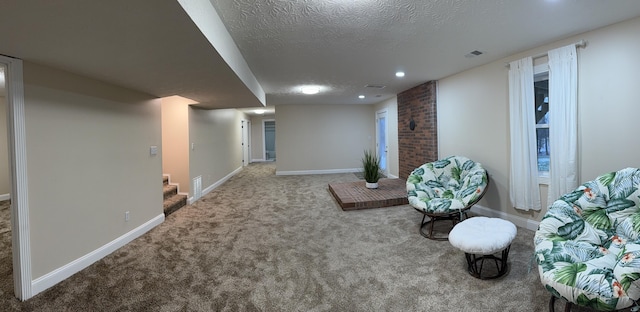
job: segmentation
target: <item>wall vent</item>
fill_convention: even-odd
[[[202,196],[202,180],[201,176],[199,176],[193,179],[193,197],[192,202],[194,202],[201,198]]]

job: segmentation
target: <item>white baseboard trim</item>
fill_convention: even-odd
[[[0,197],[0,201],[5,201],[10,199],[10,194],[1,194]]]
[[[517,226],[528,229],[533,231],[537,230],[539,225],[539,221],[529,219],[518,216],[511,215],[501,211],[497,211],[480,205],[475,205],[471,208],[471,212],[484,216],[490,217],[494,217],[504,219],[512,222]]]
[[[265,161],[264,157],[263,159],[251,159],[252,164],[253,163],[256,162],[265,162]]]
[[[66,279],[76,273],[82,270],[116,250],[142,235],[163,222],[164,222],[164,214],[161,214],[134,229],[99,248],[90,253],[83,256],[47,274],[32,281],[31,286],[33,296],[45,290]]]
[[[399,177],[395,175],[391,174],[387,174],[389,175],[386,177],[393,179],[398,179]]]
[[[349,168],[345,169],[337,169],[315,170],[311,170],[289,171],[280,171],[276,170],[276,175],[278,176],[295,175],[309,175],[326,174],[349,173],[361,172],[364,170],[361,168]]]
[[[232,177],[239,173],[243,168],[244,167],[239,167],[221,179],[206,188],[202,190],[202,196],[204,196],[218,187],[228,180]],[[187,199],[189,205],[196,201],[194,201],[192,196]]]

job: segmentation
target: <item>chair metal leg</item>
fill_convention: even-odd
[[[427,216],[427,214],[424,214],[419,231],[422,236],[433,240],[443,241],[448,240],[448,236],[442,237],[436,237],[434,234],[434,224],[436,221],[449,219],[452,217],[448,216]],[[428,224],[428,233],[425,233],[425,228]],[[424,222],[427,217],[429,217],[429,221]]]
[[[557,298],[553,295],[552,294],[549,303],[549,311],[551,312],[555,312],[555,302]],[[573,303],[568,301],[565,303],[564,312],[570,312],[573,305]]]
[[[570,312],[571,309],[573,304],[571,302],[567,302],[565,306],[565,312]]]
[[[452,224],[452,228],[454,226],[468,217],[467,209],[461,212],[457,211],[448,214],[436,215],[428,215],[427,213],[423,213],[423,217],[421,222],[420,231],[419,229],[421,235],[429,239],[443,241],[448,240],[448,235],[443,237],[434,237],[434,223],[437,221],[447,220],[451,220]],[[425,232],[425,228],[429,223],[428,229],[428,233]],[[429,220],[425,222],[428,216]],[[464,214],[464,219],[462,218]]]

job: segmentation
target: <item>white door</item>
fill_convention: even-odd
[[[249,154],[250,156],[249,150],[250,146],[249,141],[249,128],[250,126],[249,121],[245,120],[241,120],[242,134],[242,166],[247,166],[250,162]]]
[[[388,159],[387,155],[388,151],[388,144],[387,140],[388,134],[388,125],[387,110],[381,110],[376,112],[376,152],[380,159],[380,163],[381,169],[385,176],[388,176]]]

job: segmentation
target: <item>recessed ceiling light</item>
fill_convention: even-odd
[[[405,76],[405,73],[401,71],[395,73],[396,77],[399,77],[400,78]]]
[[[363,95],[359,95],[358,98],[363,99],[366,97]]]
[[[306,94],[311,95],[319,93],[320,89],[320,87],[316,86],[302,86],[301,89],[302,93]]]
[[[262,113],[263,115],[265,111],[261,109],[256,110],[254,111],[255,113],[261,115]]]

